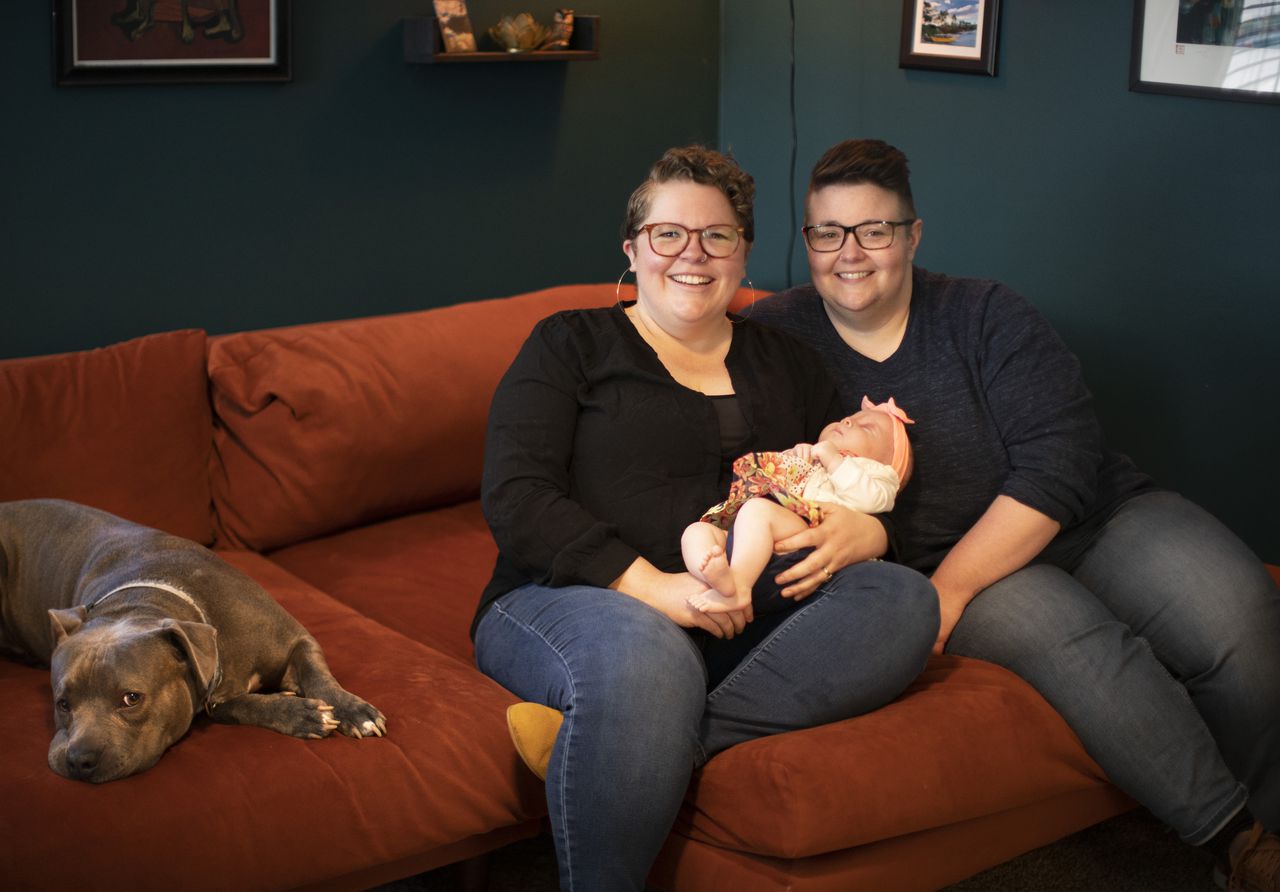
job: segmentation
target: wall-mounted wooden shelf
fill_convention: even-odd
[[[416,64],[505,62],[584,61],[599,59],[600,16],[576,16],[568,50],[561,50],[514,53],[499,51],[483,51],[460,53],[445,53],[436,19],[432,17],[407,17],[403,19],[403,35],[405,62]]]

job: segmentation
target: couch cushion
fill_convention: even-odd
[[[720,847],[783,858],[812,856],[995,814],[1105,784],[1103,771],[1088,757],[1061,717],[1027,683],[994,664],[955,656],[932,657],[923,675],[897,700],[874,713],[811,729],[749,741],[717,755],[696,775],[676,829],[691,838]]]
[[[314,582],[338,600],[412,638],[469,663],[474,659],[469,630],[481,591],[491,576],[497,551],[476,500],[458,505],[395,519],[296,545],[271,553],[271,559],[303,579]]]
[[[208,472],[212,430],[206,375],[206,337],[203,331],[187,330],[147,336],[104,348],[57,355],[0,361],[0,501],[51,496],[80,502],[207,544],[213,540]]]
[[[546,812],[542,787],[517,759],[506,730],[504,712],[514,697],[467,665],[414,642],[344,607],[256,554],[230,553],[223,556],[262,583],[319,640],[336,678],[388,715],[387,738],[299,740],[259,728],[210,724],[204,718],[150,770],[100,787],[59,778],[47,768],[45,754],[52,730],[48,673],[0,660],[0,690],[10,722],[0,742],[0,859],[7,888],[286,889],[354,873],[538,818]]]
[[[1043,803],[1106,786],[1101,772],[1060,717],[1030,686],[1004,669],[985,662],[950,656],[932,658],[927,669],[902,697],[876,713],[821,727],[744,743],[715,757],[696,776],[677,830],[714,846],[786,858],[806,857]],[[418,640],[465,660],[473,659],[468,629],[480,588],[489,577],[495,552],[476,501],[318,539],[272,553],[273,560],[324,587],[338,599]],[[744,810],[744,800],[758,805]]]
[[[563,309],[603,306],[634,297],[634,287],[609,284],[560,286],[518,296],[409,313],[234,334],[212,339],[209,362],[215,418],[215,463],[212,482],[219,544],[264,551],[378,520],[474,498],[478,492],[488,408],[495,386],[537,320]],[[734,307],[763,295],[744,288],[735,296]]]
[[[220,543],[265,550],[380,519],[475,497],[478,491],[486,417],[493,390],[536,321],[562,308],[599,306],[616,300],[613,285],[566,286],[514,297],[409,313],[230,335],[212,340],[209,365],[216,422],[213,490]]]
[[[1113,786],[1100,785],[1048,798],[1023,807],[816,856],[797,859],[770,858],[702,843],[676,833],[670,835],[648,879],[660,889],[705,890],[731,889],[735,892],[849,892],[853,890],[891,890],[895,892],[934,892],[988,868],[1134,808],[1136,804]],[[1065,888],[1060,885],[1031,880],[1025,872],[1016,873],[1020,883],[995,882],[980,888],[1010,890]],[[1086,888],[1079,883],[1071,883],[1066,888]]]

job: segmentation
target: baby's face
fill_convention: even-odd
[[[884,412],[864,410],[826,426],[819,436],[819,440],[833,443],[843,453],[868,458],[889,465],[893,457],[893,422]]]

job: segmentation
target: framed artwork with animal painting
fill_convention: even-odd
[[[53,0],[54,78],[57,85],[271,81],[290,81],[289,0]]]

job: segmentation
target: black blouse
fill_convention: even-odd
[[[527,583],[606,587],[641,556],[666,573],[684,570],[679,543],[683,529],[726,495],[732,475],[722,452],[720,423],[712,398],[676,383],[618,305],[608,308],[560,312],[538,323],[499,384],[490,409],[481,496],[484,513],[500,550],[494,573],[481,598],[476,623],[495,598]],[[739,452],[783,449],[814,440],[824,425],[842,415],[836,387],[816,355],[790,335],[732,315],[733,337],[725,362],[749,432]]]

